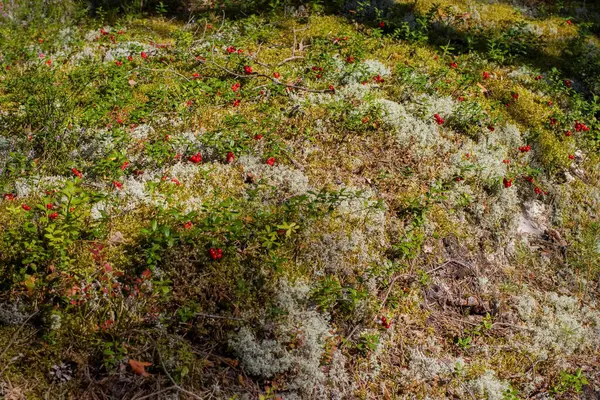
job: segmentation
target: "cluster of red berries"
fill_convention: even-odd
[[[273,157],[270,158],[266,160],[266,164],[271,165],[269,166],[273,166],[275,163],[276,159]]]
[[[576,121],[575,124],[575,128],[576,132],[587,131],[589,131],[590,128],[585,124],[578,121]]]
[[[227,53],[232,54],[237,52],[238,54],[242,54],[243,52],[243,50],[241,49],[236,49],[235,47],[231,46],[230,46],[226,49]]]
[[[247,74],[252,74],[253,72],[253,70],[251,66],[246,65],[245,67],[244,65],[244,72]]]
[[[434,117],[438,125],[442,125],[445,121],[439,114],[434,114]]]
[[[214,260],[218,260],[222,258],[223,254],[223,253],[222,249],[218,248],[211,248],[209,251],[210,257]]]
[[[240,89],[241,85],[239,82],[237,82],[231,86],[231,88],[234,93],[238,91]]]
[[[529,145],[525,145],[527,146],[523,146],[519,147],[520,152],[525,153],[530,151],[531,150],[531,146]]]
[[[191,162],[196,164],[202,162],[202,156],[200,152],[198,152],[198,153],[194,155],[189,157],[188,160]]]
[[[384,83],[385,81],[384,77],[383,79],[379,74],[372,79],[374,79],[376,83]]]
[[[76,168],[72,168],[71,170],[76,177],[81,178],[83,177],[82,173],[78,170]]]
[[[381,318],[381,324],[384,328],[389,329],[391,327],[392,323],[392,321],[387,319],[387,317],[383,316]]]

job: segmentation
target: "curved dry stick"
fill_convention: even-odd
[[[335,89],[313,89],[305,87],[288,84],[282,82],[277,79],[264,74],[254,73],[246,75],[242,75],[228,69],[213,61],[199,61],[202,63],[209,63],[226,72],[231,75],[241,79],[247,79],[259,77],[267,78],[277,85],[283,86],[295,89],[313,93],[335,93]]]
[[[0,359],[1,359],[15,341],[18,335],[30,319],[39,313],[39,311],[37,311],[32,314],[21,324],[17,330],[13,335],[7,345],[4,349],[0,354]]]

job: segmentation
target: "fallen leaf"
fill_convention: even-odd
[[[238,366],[238,362],[239,361],[228,358],[221,358],[221,361],[235,368],[236,367]]]
[[[130,359],[129,361],[129,365],[130,365],[132,370],[135,374],[145,376],[149,376],[148,372],[146,372],[145,367],[153,365],[152,364],[152,363],[140,361],[138,361]]]
[[[134,80],[132,79],[131,78],[128,82],[130,86],[133,86],[137,84],[138,83]]]

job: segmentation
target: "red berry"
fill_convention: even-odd
[[[198,153],[188,158],[189,161],[196,164],[201,162],[202,160],[202,156],[200,152],[198,152]]]
[[[218,248],[210,248],[209,251],[210,257],[214,260],[218,260],[222,258],[222,249]]]
[[[273,157],[270,158],[266,160],[266,164],[271,165],[269,166],[273,166],[275,163],[276,159]]]
[[[508,188],[512,186],[513,179],[507,179],[505,176],[503,179],[503,184],[505,188]]]
[[[31,209],[31,207],[26,204],[22,204],[22,209],[26,211],[30,211]]]

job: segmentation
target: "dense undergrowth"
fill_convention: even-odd
[[[600,393],[600,315],[598,289],[600,266],[600,175],[598,150],[600,143],[600,9],[591,2],[428,1],[314,2],[92,2],[91,8],[64,1],[0,1],[0,395],[7,399],[283,398],[322,399],[463,398],[467,399],[594,398]]]

